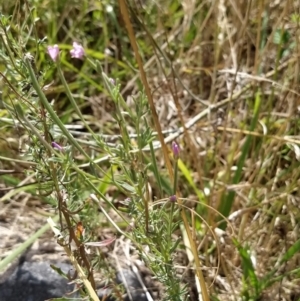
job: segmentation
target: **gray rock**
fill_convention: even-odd
[[[0,282],[0,301],[43,301],[48,299],[61,297],[65,294],[72,291],[72,286],[69,285],[67,280],[62,277],[50,267],[50,263],[40,262],[24,262],[22,265],[18,266],[10,276],[5,280]],[[70,265],[63,263],[54,265],[61,268],[66,274],[70,268]]]
[[[0,280],[0,301],[42,301],[54,298],[58,298],[72,291],[74,286],[69,284],[67,280],[62,277],[50,267],[50,262],[28,262],[26,261],[21,264],[7,277]],[[118,272],[116,276],[116,284],[123,284],[125,279],[126,283],[125,288],[127,287],[130,292],[132,299],[129,297],[128,292],[123,296],[125,301],[147,301],[146,295],[143,291],[142,287],[136,276],[132,271],[123,268],[122,272]],[[100,299],[101,300],[105,298],[106,301],[116,301],[110,288],[100,288],[96,291]],[[72,268],[70,265],[63,263],[55,263],[55,266],[59,267],[63,272],[67,273]],[[71,300],[76,296],[79,301],[78,294],[66,296]]]
[[[146,301],[148,300],[145,293],[144,292],[140,283],[136,276],[132,271],[127,269],[123,269],[122,271],[117,273],[116,276],[116,284],[124,284],[124,287],[128,289],[127,293],[123,296],[124,300],[125,301]],[[100,300],[104,299],[106,297],[105,301],[117,301],[112,295],[112,290],[107,288],[105,289],[103,288],[96,291]],[[132,298],[131,300],[131,297],[130,299],[129,292]]]

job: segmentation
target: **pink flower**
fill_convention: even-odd
[[[173,195],[169,197],[170,202],[174,202],[173,203],[177,201],[177,199],[176,195]]]
[[[53,62],[56,62],[59,56],[59,49],[58,45],[55,44],[54,46],[48,46],[47,49],[49,55]]]
[[[178,159],[179,158],[180,150],[179,146],[174,140],[172,143],[172,151],[175,159]]]
[[[85,52],[84,49],[81,44],[76,43],[78,42],[73,42],[73,49],[71,49],[70,53],[72,58],[76,58],[81,59],[85,56]]]
[[[61,151],[63,151],[63,149],[59,144],[54,141],[51,143],[51,144],[54,149]]]

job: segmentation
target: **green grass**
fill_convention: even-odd
[[[82,244],[99,241],[99,234],[112,227],[114,235],[127,237],[142,260],[164,288],[163,300],[198,300],[201,294],[204,300],[272,300],[277,296],[290,300],[300,300],[298,261],[299,247],[299,164],[300,156],[299,143],[299,3],[288,1],[278,4],[273,1],[232,2],[184,1],[128,1],[29,1],[2,4],[0,19],[0,128],[1,188],[0,211],[23,195],[36,200],[45,211],[50,205],[59,216],[58,226],[66,253],[70,256],[69,236],[80,254],[73,263],[82,262],[81,280],[88,289],[80,293],[93,299],[94,275],[89,272],[89,284],[82,280],[91,266],[109,266],[101,256],[88,256]],[[83,45],[86,55],[82,60],[69,57],[73,40]],[[47,45],[59,44],[60,59],[54,63],[47,53]],[[0,257],[1,270],[25,248],[20,246],[7,257]],[[179,159],[172,155],[172,141],[176,141],[181,149]],[[24,245],[28,245],[42,233],[38,230]],[[53,140],[63,147],[63,152],[52,147]],[[193,291],[194,282],[200,283],[202,290]],[[184,265],[180,260],[179,254],[184,254]],[[169,200],[176,193],[176,203]],[[81,223],[85,230],[84,235],[80,230]]]

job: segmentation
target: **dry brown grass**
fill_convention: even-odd
[[[299,144],[298,128],[299,104],[299,62],[298,23],[292,18],[297,18],[300,4],[296,1],[277,2],[273,1],[209,1],[205,2],[183,1],[181,9],[183,13],[180,23],[176,18],[171,28],[161,26],[163,18],[168,16],[168,6],[162,6],[154,43],[149,39],[157,54],[145,62],[150,80],[153,81],[153,93],[161,123],[166,129],[188,124],[188,128],[181,137],[185,149],[182,159],[190,168],[199,189],[211,188],[207,203],[217,209],[224,199],[224,193],[229,190],[236,191],[230,220],[235,230],[236,236],[240,242],[248,247],[256,267],[257,277],[263,277],[277,265],[285,252],[299,240],[298,230]],[[221,239],[221,269],[218,275],[212,273],[211,278],[217,277],[213,290],[220,300],[238,299],[243,289],[241,263],[237,249],[228,239]],[[264,300],[298,300],[299,293],[297,276],[287,276],[264,291],[260,298]],[[233,175],[248,134],[252,136],[251,144],[247,152],[239,183],[232,183]],[[298,256],[296,256],[280,267],[274,277],[287,274],[298,266]],[[248,130],[254,111],[255,99],[259,98],[260,106],[257,124],[254,129]],[[212,110],[191,126],[189,121],[205,110],[210,105]],[[206,261],[209,266],[217,266],[217,261],[212,253]],[[289,35],[289,39],[279,42],[280,33]],[[188,42],[185,41],[194,29],[194,38]],[[222,107],[214,108],[228,98]],[[176,100],[180,105],[180,111],[176,110]],[[208,253],[204,246],[202,254]]]
[[[136,37],[160,124],[163,130],[175,130],[164,139],[169,142],[176,137],[183,147],[181,158],[199,190],[209,189],[209,194],[204,198],[209,206],[219,210],[228,200],[228,192],[235,191],[234,200],[228,218],[234,230],[234,235],[229,227],[223,232],[217,232],[217,240],[202,227],[195,240],[199,246],[206,283],[212,284],[209,290],[216,300],[270,300],[300,300],[300,295],[298,275],[299,257],[298,253],[283,264],[279,262],[290,247],[295,246],[299,239],[299,162],[300,158],[299,113],[300,107],[299,92],[299,33],[300,1],[245,1],[231,0],[207,1],[185,0],[180,4],[174,1],[150,1],[131,3],[132,21],[135,27]],[[131,52],[127,40],[120,40],[120,36],[113,35],[110,45],[116,52],[119,60],[128,63],[134,75],[126,77],[121,71],[122,95],[136,95],[140,89],[137,84],[138,74],[130,65],[135,60],[126,55]],[[270,271],[276,270],[272,276],[274,282],[256,295],[251,289],[250,279],[245,280],[240,253],[231,238],[236,238],[251,255],[257,277],[262,280]],[[95,128],[105,128],[105,122],[110,121],[104,114],[112,109],[104,94],[94,96],[88,88],[82,88],[88,95],[90,115]],[[180,185],[184,197],[199,201],[194,190],[184,181]],[[216,213],[206,212],[205,219],[213,230],[217,224]],[[238,184],[233,180],[240,158],[245,155]],[[106,70],[113,70],[115,61],[107,59]],[[191,274],[192,268],[188,263],[182,275]],[[108,124],[110,134],[117,131],[113,124]],[[252,137],[247,150],[243,150],[248,138]],[[210,247],[219,244],[220,253]],[[251,124],[255,118],[256,111],[257,121],[251,129]],[[17,167],[4,162],[3,167]],[[120,53],[126,46],[126,54]],[[220,270],[215,269],[220,261]]]

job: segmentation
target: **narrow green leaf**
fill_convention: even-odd
[[[299,253],[300,249],[300,239],[297,241],[289,248],[280,261],[280,265],[281,264],[287,261],[293,257],[296,253]]]
[[[252,140],[252,136],[248,135],[242,149],[242,152],[237,165],[237,169],[234,175],[232,183],[234,185],[239,183],[241,179],[242,173],[243,168],[248,154],[250,150]],[[235,192],[236,191],[232,190],[223,195],[219,208],[219,212],[226,217],[228,217],[232,207],[234,200],[235,196]],[[249,131],[254,131],[257,124],[261,105],[260,91],[257,91],[255,101],[253,115]],[[226,222],[224,221],[220,224],[220,228],[224,230],[226,227]]]

